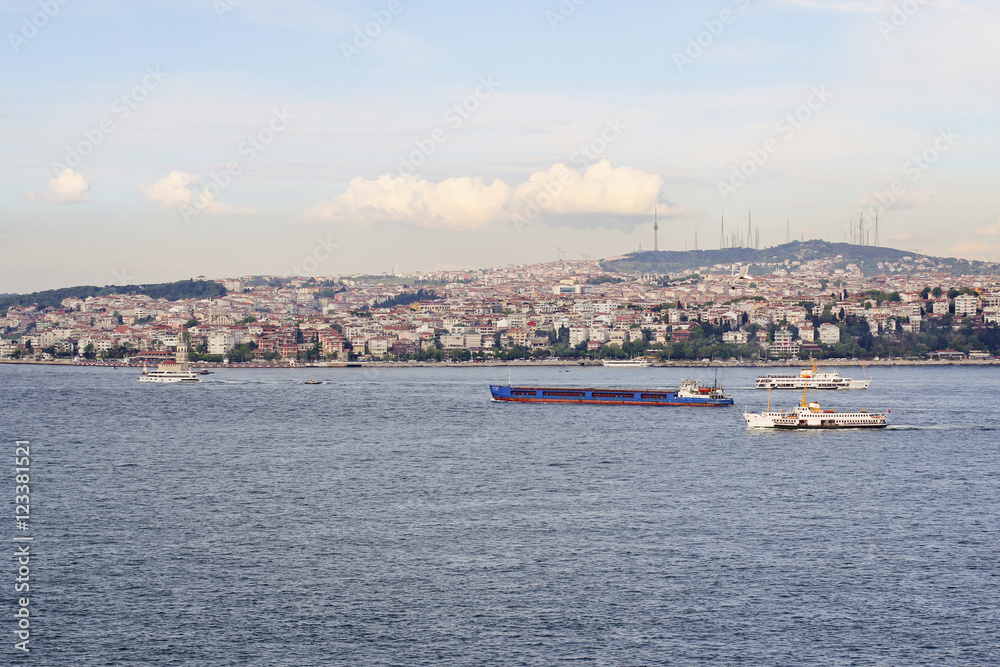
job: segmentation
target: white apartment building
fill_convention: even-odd
[[[573,326],[569,328],[569,343],[572,347],[588,340],[590,336],[590,331],[589,327],[581,326]]]
[[[214,331],[209,334],[207,338],[207,344],[206,348],[208,354],[219,355],[224,355],[235,347],[235,337],[228,331]]]
[[[956,296],[954,300],[955,306],[955,314],[959,316],[968,316],[976,314],[978,307],[978,296],[964,294]]]
[[[746,344],[748,339],[747,332],[743,331],[731,331],[723,333],[722,338],[723,342],[729,344],[736,344],[741,345]]]
[[[821,344],[834,345],[840,342],[840,337],[841,333],[840,328],[833,324],[825,323],[820,325],[819,335]]]

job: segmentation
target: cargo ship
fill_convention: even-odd
[[[718,407],[733,405],[733,398],[723,394],[722,388],[716,386],[707,387],[694,380],[687,379],[682,381],[677,391],[650,389],[588,388],[560,387],[537,387],[489,385],[493,400],[498,401],[529,403],[568,403],[622,405]]]

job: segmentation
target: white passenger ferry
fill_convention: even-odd
[[[635,358],[637,359],[619,360],[612,360],[606,359],[602,361],[603,366],[610,367],[648,367],[652,364],[648,359],[642,358]]]
[[[855,390],[867,389],[872,381],[866,377],[862,380],[841,377],[839,371],[825,372],[818,372],[814,362],[811,369],[802,369],[798,375],[780,374],[769,374],[757,377],[755,387],[759,389],[794,390],[810,389],[823,390],[838,390],[842,389]]]
[[[797,406],[789,411],[752,413],[744,412],[744,417],[749,428],[760,429],[768,428],[781,429],[822,429],[845,428],[887,428],[887,412],[870,412],[866,410],[855,412],[839,412],[832,410],[822,410],[817,402],[812,402],[804,406]]]
[[[187,345],[183,343],[178,345],[174,360],[166,360],[159,364],[157,368],[151,371],[144,366],[142,373],[138,379],[140,382],[161,383],[200,383],[203,379],[189,369],[187,357]]]
[[[770,397],[767,409],[759,413],[743,412],[748,428],[754,429],[824,429],[847,428],[887,428],[887,416],[890,411],[880,412],[861,410],[850,412],[838,412],[834,410],[823,410],[817,402],[806,402],[806,390],[803,390],[802,403],[790,410],[770,411]]]

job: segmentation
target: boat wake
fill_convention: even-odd
[[[917,430],[921,431],[926,430],[963,430],[986,431],[993,431],[1000,430],[1000,427],[973,424],[969,425],[960,424],[948,425],[907,425],[897,424],[897,425],[888,425],[887,430]]]

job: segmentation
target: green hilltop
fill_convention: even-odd
[[[915,252],[883,247],[836,243],[819,240],[797,241],[762,249],[739,247],[708,250],[674,251],[647,251],[630,253],[626,256],[601,261],[604,270],[625,273],[651,273],[666,274],[691,273],[702,267],[709,267],[719,264],[751,264],[755,265],[782,264],[788,261],[836,260],[838,268],[855,263],[865,275],[908,273],[915,271],[947,271],[957,274],[969,274],[997,271],[997,264],[954,258],[945,258],[922,255],[917,256]]]
[[[113,294],[143,294],[155,299],[164,298],[171,301],[193,298],[202,299],[224,296],[227,292],[223,285],[214,281],[189,279],[169,283],[117,286],[81,286],[42,291],[28,294],[9,294],[0,296],[0,312],[5,313],[12,306],[58,307],[64,299],[106,296]]]

